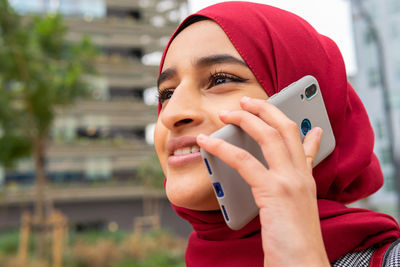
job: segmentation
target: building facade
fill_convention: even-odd
[[[39,0],[29,1],[13,0],[12,5],[22,14],[50,12],[62,12],[68,29],[67,40],[71,42],[77,42],[87,35],[100,52],[96,60],[96,68],[98,75],[86,78],[90,81],[92,89],[92,99],[85,101],[80,101],[75,107],[59,110],[54,123],[52,137],[47,154],[47,169],[50,179],[59,182],[108,180],[133,178],[137,167],[154,153],[152,142],[152,125],[157,119],[156,81],[159,59],[168,39],[183,15],[187,13],[187,1],[157,0]],[[33,176],[33,169],[30,160],[21,162],[15,173],[6,173],[6,180],[13,180],[17,182],[28,182]]]
[[[155,153],[152,142],[153,126],[157,118],[157,94],[156,83],[159,61],[170,36],[180,21],[189,12],[186,0],[9,0],[10,4],[22,15],[38,14],[59,12],[63,15],[68,31],[66,38],[70,42],[78,42],[85,36],[89,36],[92,42],[100,51],[95,63],[97,74],[86,78],[90,82],[92,98],[78,102],[75,106],[58,110],[54,123],[46,154],[46,170],[48,179],[52,185],[47,194],[56,208],[60,208],[69,216],[70,222],[80,224],[92,224],[99,221],[105,225],[110,221],[115,221],[121,225],[132,225],[132,217],[144,213],[145,199],[157,199],[165,206],[166,198],[162,190],[156,193],[151,190],[140,189],[143,182],[136,179],[138,166],[150,160]],[[26,159],[19,162],[13,171],[0,171],[3,187],[17,188],[6,196],[3,204],[13,211],[3,216],[5,223],[0,228],[4,228],[18,224],[19,216],[15,215],[22,209],[31,209],[34,196],[32,191],[35,178],[32,160]],[[104,203],[118,203],[122,201],[133,205],[125,205],[122,212],[127,216],[105,216],[118,209],[118,204],[106,211]],[[171,218],[172,208],[164,208],[161,217],[174,224],[173,228],[179,230],[180,226]],[[84,216],[74,215],[73,210],[79,208]],[[123,217],[129,218],[129,222],[123,221]],[[163,178],[158,182],[162,188]],[[132,207],[131,214],[128,207]],[[81,209],[86,206],[86,211]]]
[[[375,132],[375,152],[380,160],[385,177],[385,183],[383,189],[371,198],[373,205],[385,211],[397,216],[396,197],[396,184],[395,179],[399,178],[391,161],[391,147],[396,155],[400,156],[400,49],[400,1],[396,0],[351,0],[358,71],[354,79],[354,84],[356,89],[367,109]],[[390,127],[389,122],[392,126],[394,142],[390,142]],[[388,103],[385,104],[383,91],[386,87]],[[390,110],[389,114],[386,110]]]

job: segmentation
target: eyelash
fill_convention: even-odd
[[[168,89],[160,90],[159,88],[158,95],[158,99],[159,103],[161,103],[162,104],[172,96],[174,89]],[[168,94],[170,94],[172,95],[168,97]]]
[[[233,81],[231,82],[244,82],[248,80],[249,79],[245,79],[238,77],[238,76],[222,72],[217,72],[217,71],[213,73],[210,73],[210,75],[208,89],[219,84],[215,84],[216,80],[219,79],[229,79]]]
[[[222,83],[216,83],[218,79],[227,79],[232,80],[229,82],[245,82],[249,79],[246,79],[230,74],[222,72],[217,72],[217,71],[213,73],[210,73],[210,77],[209,77],[207,89],[211,88],[220,84]],[[174,89],[168,89],[160,90],[159,88],[158,95],[158,102],[162,104],[172,96]],[[222,82],[225,83],[227,82]]]

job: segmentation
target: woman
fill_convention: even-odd
[[[372,262],[378,267],[387,249],[400,235],[397,223],[389,216],[366,210],[348,208],[343,205],[371,195],[382,185],[383,179],[379,164],[373,152],[373,133],[364,107],[347,80],[344,64],[338,48],[330,39],[317,33],[308,23],[291,13],[265,5],[243,2],[225,2],[204,9],[186,19],[177,29],[166,48],[161,63],[158,83],[159,91],[159,115],[155,132],[155,147],[166,178],[165,186],[168,198],[178,214],[192,224],[194,231],[190,237],[186,254],[187,266],[296,266],[356,266]],[[336,147],[333,153],[312,170],[311,164],[318,150],[322,131],[318,127],[311,130],[301,144],[297,126],[275,107],[264,100],[305,75],[312,75],[318,79],[336,140]],[[225,224],[199,151],[200,147],[217,156],[239,172],[250,186],[260,211],[259,216],[239,231],[230,230]],[[206,136],[229,123],[238,125],[259,143],[269,167],[265,167],[246,152],[221,140]],[[354,261],[345,263],[350,257]]]

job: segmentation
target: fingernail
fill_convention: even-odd
[[[250,101],[251,99],[251,98],[247,96],[243,96],[245,97],[242,97],[241,101],[246,102]]]
[[[209,137],[203,134],[199,134],[197,137],[197,140],[201,142],[205,142],[208,138]]]
[[[316,127],[311,130],[313,130],[313,134],[317,136],[321,136],[322,134],[322,129],[320,127]]]

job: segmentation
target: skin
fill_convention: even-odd
[[[204,165],[200,158],[195,158],[183,164],[171,164],[168,143],[184,136],[197,137],[196,141],[199,146],[218,157],[237,170],[251,187],[256,202],[260,210],[261,233],[265,258],[265,266],[330,266],[326,254],[321,234],[316,197],[316,189],[311,166],[319,147],[322,130],[316,127],[308,133],[303,143],[301,143],[297,126],[275,107],[264,100],[269,98],[220,27],[212,21],[202,21],[193,24],[182,31],[174,40],[168,50],[159,81],[159,85],[162,107],[155,129],[155,146],[162,167],[167,179],[166,190],[169,200],[175,205],[196,210],[214,210],[219,208]],[[259,143],[269,167],[268,170],[247,152],[224,141],[206,136],[229,123],[238,125]]]
[[[167,179],[166,190],[169,200],[176,205],[197,210],[215,210],[219,208],[203,162],[199,160],[183,166],[174,167],[167,164],[169,154],[166,148],[167,140],[183,136],[196,136],[201,133],[210,134],[226,124],[219,119],[218,113],[222,110],[240,110],[239,100],[244,96],[249,96],[261,99],[268,99],[267,95],[261,87],[244,61],[220,28],[210,21],[205,21],[200,23],[195,23],[180,33],[175,39],[168,50],[163,67],[163,72],[173,69],[178,73],[158,85],[160,91],[173,88],[173,96],[164,102],[156,125],[155,136],[155,145],[160,162]],[[210,85],[210,74],[226,73],[248,80],[244,82],[235,82],[222,78],[219,85]],[[218,55],[228,55],[244,63],[241,64],[229,61],[220,63],[210,60],[202,65],[198,65],[200,59]],[[212,27],[211,32],[208,27]]]

